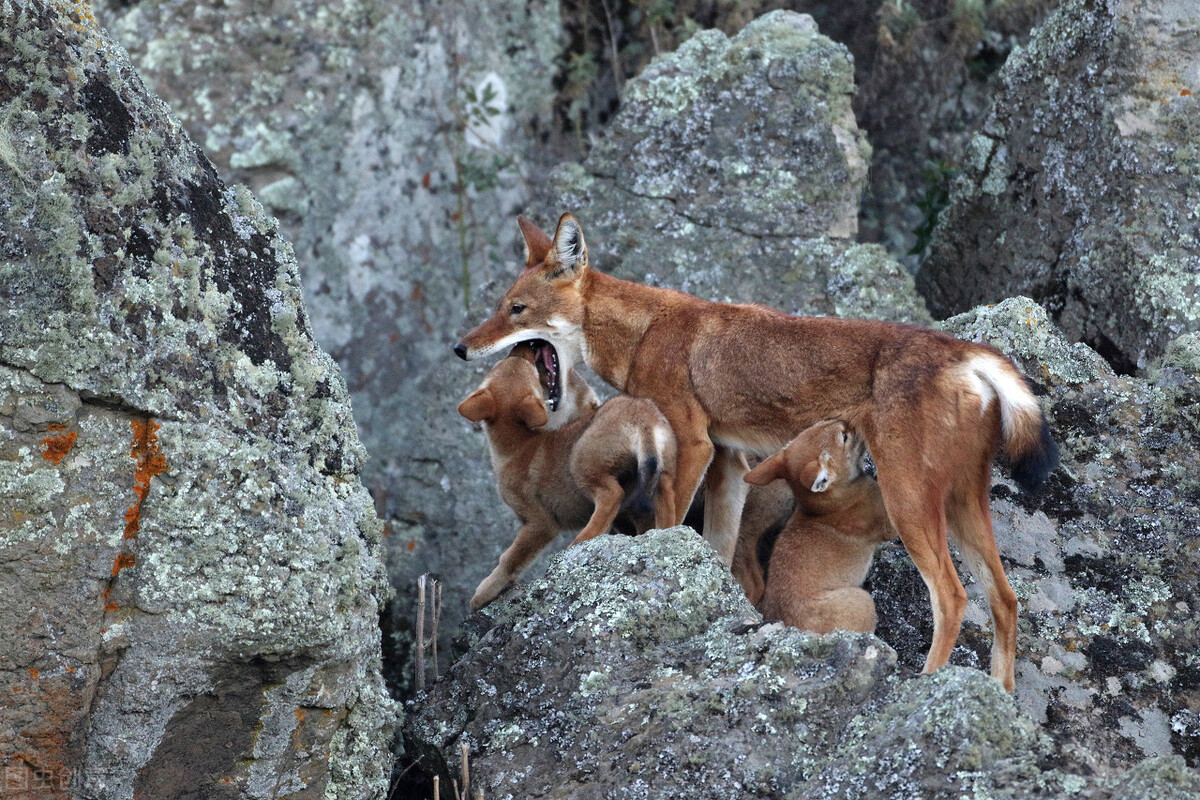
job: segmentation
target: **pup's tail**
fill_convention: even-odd
[[[661,464],[657,455],[639,455],[637,482],[630,498],[628,507],[634,512],[646,514],[653,513],[655,495],[657,494],[661,475]]]
[[[1008,460],[1010,473],[1018,485],[1027,492],[1036,491],[1058,464],[1059,452],[1039,405],[1024,379],[1008,359],[1000,355],[978,355],[966,364],[970,372],[991,390],[1000,404],[1004,454]],[[990,398],[985,391],[985,403]]]

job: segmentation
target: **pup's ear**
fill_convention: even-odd
[[[786,452],[782,450],[775,453],[744,475],[743,480],[747,483],[754,485],[766,485],[775,480],[786,476]]]
[[[490,421],[496,414],[496,403],[488,387],[483,387],[476,391],[458,405],[458,412],[471,422]]]
[[[518,216],[517,222],[524,241],[526,264],[526,269],[532,268],[545,260],[553,244],[551,238],[532,222],[523,216]]]
[[[536,429],[548,424],[548,416],[543,403],[540,399],[531,394],[526,396],[519,405],[517,411],[517,417],[527,428]]]
[[[588,266],[588,255],[580,224],[572,214],[566,213],[561,217],[557,227],[547,261],[552,265],[551,277],[567,277],[573,280],[581,276]]]

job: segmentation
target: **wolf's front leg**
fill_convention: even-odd
[[[727,566],[733,565],[741,517],[748,489],[742,477],[750,470],[742,452],[722,447],[717,447],[706,477],[706,487],[704,521],[704,537],[720,555]]]
[[[693,407],[686,404],[669,406],[659,401],[660,408],[667,419],[676,438],[677,453],[673,487],[675,503],[673,525],[681,525],[689,509],[698,487],[713,457],[714,447],[707,433],[708,417],[697,404]]]
[[[478,610],[489,603],[514,582],[523,570],[541,550],[551,543],[559,531],[550,518],[523,523],[513,542],[500,557],[497,567],[478,586],[470,602],[471,610]]]

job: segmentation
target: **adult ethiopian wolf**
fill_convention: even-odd
[[[745,452],[770,455],[816,421],[841,418],[862,434],[874,459],[887,513],[928,587],[935,630],[924,668],[927,673],[946,663],[960,628],[967,597],[948,551],[947,528],[988,593],[995,630],[990,673],[1007,688],[1013,688],[1017,601],[1004,573],[993,536],[989,504],[991,463],[1002,444],[1014,479],[1026,490],[1037,488],[1057,463],[1057,452],[1037,402],[1012,362],[996,349],[918,327],[874,321],[794,317],[763,306],[709,302],[681,292],[627,282],[590,269],[582,229],[574,216],[564,213],[552,239],[523,218],[519,222],[528,250],[526,269],[502,297],[492,317],[467,334],[453,349],[464,360],[484,356],[529,340],[552,376],[581,359],[616,389],[655,401],[677,435],[675,522],[681,522],[707,469],[705,535],[728,564],[733,555],[744,492]]]

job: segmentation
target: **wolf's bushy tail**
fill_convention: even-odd
[[[1025,380],[1010,361],[1002,355],[987,354],[974,357],[967,365],[974,376],[988,386],[995,395],[1000,405],[1004,453],[1009,463],[1009,470],[1015,482],[1026,492],[1037,491],[1058,464],[1059,451],[1037,401]]]

